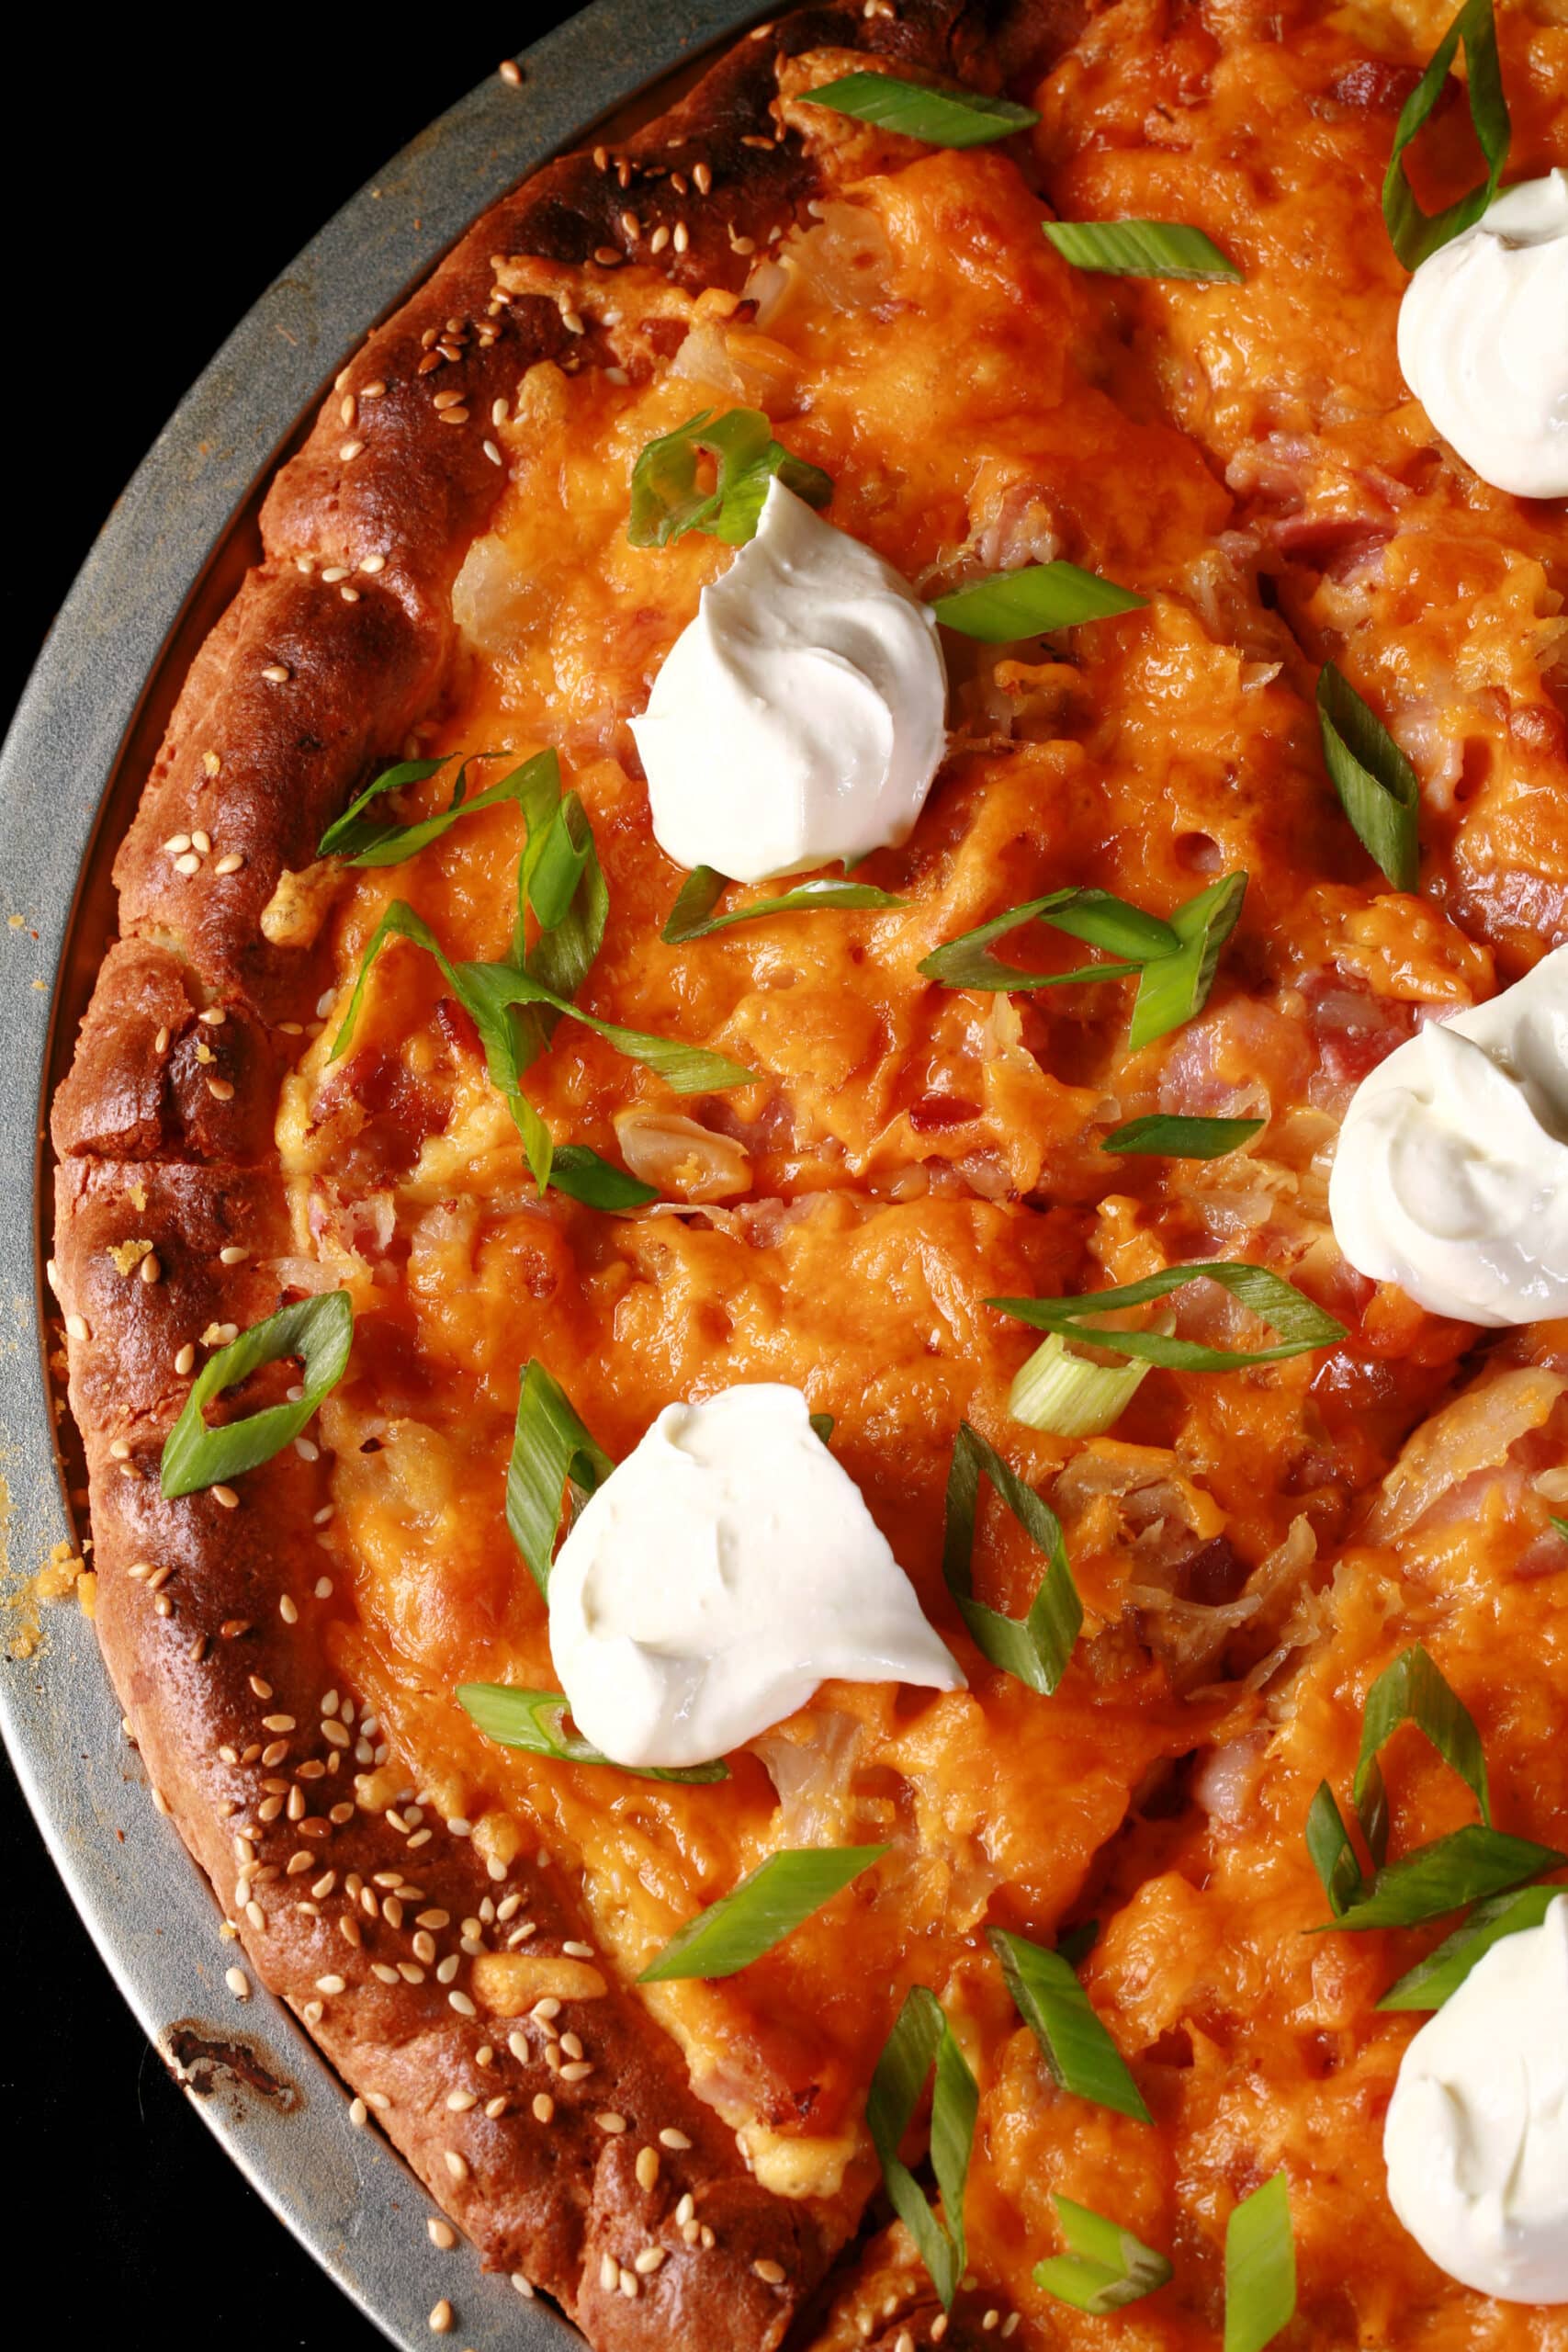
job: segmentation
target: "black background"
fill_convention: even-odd
[[[0,715],[8,712],[94,535],[168,414],[231,327],[327,217],[432,119],[570,8],[526,6],[498,16],[447,7],[384,17],[315,9],[305,19],[250,17],[231,50],[210,16],[186,40],[164,14],[128,20],[100,47],[72,11],[31,13],[26,65],[13,59],[0,160],[6,235],[6,501],[12,533],[0,635]],[[225,2160],[139,2032],[55,1877],[6,1764],[0,1760],[0,1841],[6,1887],[0,1911],[0,2109],[6,2120],[15,2298],[28,2277],[56,2334],[121,2345],[149,2332],[168,2346],[332,2346],[334,2352],[369,2352],[385,2342],[325,2280]]]

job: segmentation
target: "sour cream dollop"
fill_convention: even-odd
[[[964,1684],[962,1670],[922,1615],[914,1591],[854,1484],[812,1429],[804,1396],[787,1385],[739,1385],[700,1403],[667,1406],[629,1455],[585,1506],[558,1555],[549,1582],[549,1634],[555,1666],[580,1731],[617,1763],[681,1768],[714,1758],[756,1736],[802,1706],[822,1680],[897,1681],[949,1690]]]
[[[1568,171],[1558,167],[1544,177],[1514,186],[1495,200],[1480,221],[1438,250],[1418,266],[1403,299],[1398,325],[1398,356],[1405,379],[1440,433],[1485,481],[1505,492],[1535,498],[1568,497]]]
[[[679,865],[706,865],[747,883],[897,844],[912,829],[945,752],[945,672],[934,616],[902,577],[871,549],[825,521],[775,478],[770,484],[758,529],[719,580],[703,591],[697,616],[679,637],[659,673],[645,715],[630,723],[647,775],[655,839]]]
[[[1540,1926],[1506,1938],[1495,1945],[1409,2044],[1401,2064],[1383,2133],[1390,2199],[1400,2220],[1437,2265],[1469,2288],[1504,2300],[1533,2303],[1568,2302],[1568,1895],[1551,1903]]]
[[[1343,1125],[1330,1182],[1329,1207],[1336,1239],[1348,1262],[1371,1279],[1394,1282],[1428,1310],[1492,1327],[1568,1314],[1568,946],[1550,952],[1528,977],[1480,1006],[1426,1026],[1370,1073],[1356,1091]]]

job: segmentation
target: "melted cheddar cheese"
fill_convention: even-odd
[[[614,367],[533,367],[501,427],[507,489],[454,591],[462,650],[449,701],[410,751],[558,752],[592,820],[611,899],[607,933],[579,1000],[598,1015],[717,1049],[756,1073],[744,1089],[687,1100],[569,1023],[525,1083],[553,1132],[650,1174],[665,1197],[622,1216],[538,1195],[471,1026],[428,957],[395,943],[377,961],[349,1052],[329,1058],[358,961],[388,901],[405,895],[457,959],[509,953],[522,829],[512,807],[465,820],[407,867],[347,875],[328,919],[339,997],[287,1088],[278,1134],[296,1207],[295,1278],[349,1288],[359,1317],[350,1374],[320,1419],[335,1460],[333,1545],[355,1592],[340,1660],[388,1728],[382,1801],[412,1787],[503,1855],[542,1849],[580,1879],[604,1951],[625,1974],[778,1847],[878,1840],[890,1861],[738,1977],[647,1996],[764,2180],[852,2233],[876,2177],[863,2122],[869,2074],[908,1985],[935,1988],[981,2081],[964,2307],[1021,2313],[1021,2345],[1097,2346],[1110,2335],[1032,2285],[1061,2189],[1173,2255],[1176,2283],[1119,2316],[1116,2342],[1140,2351],[1214,2342],[1230,2208],[1282,2164],[1292,2184],[1303,2346],[1546,2347],[1559,2321],[1472,2296],[1438,2273],[1394,2222],[1382,2181],[1381,2118],[1411,2022],[1372,2004],[1435,1934],[1328,1934],[1301,1829],[1317,1781],[1348,1782],[1369,1680],[1409,1640],[1424,1639],[1481,1723],[1503,1826],[1560,1843],[1568,1830],[1568,1570],[1545,1520],[1562,1449],[1568,1342],[1545,1327],[1492,1347],[1348,1269],[1327,1227],[1326,1166],[1354,1081],[1427,1013],[1470,1005],[1529,962],[1568,917],[1562,514],[1491,493],[1444,453],[1397,378],[1393,325],[1402,280],[1377,209],[1393,117],[1447,11],[1124,1],[1098,14],[1042,88],[1032,152],[937,153],[826,120],[799,100],[835,61],[795,60],[785,115],[818,141],[837,193],[757,266],[747,297],[679,294],[649,266],[603,275],[504,258],[502,288],[550,293],[608,340]],[[663,551],[627,543],[628,476],[640,448],[703,407],[761,406],[789,447],[833,477],[831,515],[931,595],[982,572],[1062,556],[1140,591],[1145,608],[1047,642],[997,650],[950,642],[952,752],[911,840],[861,869],[905,908],[775,917],[677,947],[659,936],[682,876],[655,846],[627,721],[729,550],[694,533]],[[468,1679],[553,1687],[545,1611],[502,1509],[520,1364],[547,1365],[613,1458],[671,1401],[758,1379],[802,1387],[971,1684],[956,1693],[831,1684],[703,1787],[545,1761],[482,1739],[451,1695]],[[1010,1420],[1007,1391],[1033,1341],[987,1298],[1085,1291],[1200,1259],[1247,1259],[1286,1276],[1348,1327],[1333,1351],[1218,1375],[1152,1371],[1111,1436],[1070,1442]],[[1162,913],[1235,868],[1248,893],[1206,1008],[1153,1047],[1126,1051],[1129,983],[981,996],[922,978],[921,958],[1010,904],[1089,883]],[[985,1664],[941,1577],[943,1484],[959,1419],[969,1419],[1060,1514],[1087,1614],[1084,1640],[1050,1700]],[[1043,1939],[1091,1914],[1103,1927],[1084,1977],[1155,2114],[1142,2126],[1059,2092],[1012,2008],[982,1934],[997,1922]],[[1331,650],[1410,750],[1423,782],[1423,891],[1392,893],[1360,850],[1325,780],[1312,700],[1315,662]],[[1064,214],[1192,219],[1246,265],[1240,288],[1113,282],[1073,273],[1040,235],[1047,200]],[[1568,41],[1549,4],[1505,16],[1505,64],[1525,170],[1564,154]],[[1107,1157],[1109,1129],[1152,1110],[1266,1119],[1254,1145],[1209,1163]],[[927,2292],[897,2227],[846,2283],[822,2345],[861,2343],[867,2313]],[[1458,1825],[1457,1781],[1402,1745],[1389,1769],[1402,1841]],[[976,1545],[976,1590],[1021,1612],[1041,1566],[1010,1519],[988,1507]],[[1170,1304],[1185,1337],[1257,1346],[1243,1309],[1190,1290]],[[1080,953],[1041,930],[1008,949],[1059,969]],[[442,780],[404,796],[407,816],[445,805]]]

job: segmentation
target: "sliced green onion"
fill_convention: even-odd
[[[1177,1028],[1201,1011],[1212,989],[1221,952],[1239,919],[1248,876],[1239,870],[1226,876],[1174,910],[1168,921],[1179,942],[1177,952],[1145,965],[1140,978],[1128,1035],[1128,1050],[1136,1051]]]
[[[1316,1932],[1336,1928],[1354,1931],[1417,1925],[1511,1889],[1568,1861],[1556,1850],[1477,1825],[1469,1825],[1377,1870],[1366,1891]]]
[[[1215,1371],[1282,1361],[1345,1339],[1345,1328],[1283,1279],[1260,1267],[1239,1261],[1213,1261],[1171,1269],[1128,1284],[1070,1298],[989,1298],[987,1305],[1031,1326],[1080,1339],[1123,1356],[1170,1368],[1193,1371]],[[1158,1299],[1201,1278],[1212,1279],[1280,1334],[1278,1345],[1260,1351],[1211,1349],[1159,1332],[1111,1329],[1091,1317]]]
[[[1034,2036],[1058,2086],[1091,2102],[1145,2122],[1153,2120],[1131,2074],[1104,2025],[1093,2010],[1072,1966],[1060,1951],[1044,1949],[1014,1933],[993,1927],[987,1932],[1019,2013]]]
[[[1070,2254],[1043,2259],[1034,2266],[1033,2279],[1043,2290],[1074,2308],[1094,2316],[1106,2316],[1165,2286],[1174,2274],[1169,2259],[1145,2245],[1120,2225],[1055,2191],[1052,2197]]]
[[[321,838],[318,856],[338,855],[355,867],[381,867],[403,863],[444,834],[460,819],[502,803],[525,801],[541,775],[557,773],[556,753],[549,750],[536,756],[469,799],[467,791],[467,771],[474,759],[499,756],[491,753],[470,753],[459,766],[447,809],[431,817],[405,824],[365,817],[363,813],[378,797],[432,777],[449,763],[450,754],[439,759],[406,761],[384,771],[359,795]]]
[[[513,962],[561,996],[574,997],[601,946],[608,913],[608,895],[590,824],[578,794],[560,792],[558,768],[551,767],[536,794],[523,801],[528,837],[518,868],[517,908]],[[524,910],[531,909],[540,928],[532,947],[527,946]],[[554,1024],[548,1015],[536,1014],[541,1038],[547,1043]]]
[[[997,572],[933,600],[931,606],[940,623],[961,634],[990,644],[1006,643],[1145,607],[1148,599],[1105,578],[1059,560]]]
[[[557,1191],[590,1207],[605,1212],[624,1212],[659,1198],[658,1188],[643,1182],[583,1145],[551,1146],[549,1182]]]
[[[1101,274],[1145,278],[1242,281],[1243,271],[1201,231],[1188,224],[1139,220],[1043,222],[1043,233],[1055,250],[1074,267]]]
[[[919,964],[920,973],[950,988],[1015,991],[1127,977],[1153,959],[1171,956],[1181,946],[1180,938],[1170,925],[1097,888],[1068,888],[1010,909],[945,944]],[[1036,920],[1123,959],[1057,974],[1032,974],[1003,963],[989,952],[990,944]]]
[[[1549,1514],[1550,1523],[1553,1529],[1564,1541],[1568,1541],[1568,1518]]]
[[[835,1424],[833,1416],[826,1413],[813,1413],[808,1416],[810,1425],[823,1445],[829,1445]]]
[[[389,936],[403,937],[430,954],[479,1032],[491,1081],[505,1097],[524,1139],[532,1173],[541,1192],[551,1180],[554,1153],[547,1127],[521,1091],[521,1075],[542,1047],[542,1040],[509,1017],[513,1008],[545,1007],[594,1030],[627,1057],[654,1069],[678,1092],[716,1091],[750,1081],[753,1074],[722,1057],[676,1041],[631,1030],[587,1013],[527,972],[508,964],[452,963],[427,924],[403,901],[390,903],[367,944],[344,1018],[328,1058],[335,1061],[352,1043],[371,967]],[[571,1164],[580,1186],[592,1179],[586,1159]],[[592,1155],[598,1170],[607,1166]]]
[[[946,1492],[942,1573],[948,1589],[975,1642],[987,1660],[1040,1693],[1054,1693],[1065,1671],[1082,1624],[1082,1607],[1071,1573],[1060,1523],[1045,1503],[965,1421],[961,1421],[954,1445]],[[1000,1498],[1048,1563],[1033,1603],[1023,1618],[1012,1619],[974,1599],[972,1555],[981,1475],[988,1476]]]
[[[1068,1351],[1064,1334],[1052,1332],[1030,1356],[1015,1376],[1008,1398],[1010,1417],[1036,1430],[1077,1439],[1104,1433],[1121,1418],[1149,1369],[1144,1364],[1100,1365]]]
[[[679,892],[660,936],[666,944],[682,944],[739,923],[818,908],[850,910],[902,908],[907,901],[872,886],[823,877],[803,883],[778,896],[761,899],[720,915],[712,912],[728,884],[728,878],[709,866],[697,867]]]
[[[633,468],[628,537],[633,547],[668,546],[693,529],[739,546],[754,537],[770,481],[775,477],[814,508],[827,505],[831,495],[831,479],[819,469],[796,458],[773,438],[768,419],[759,411],[738,407],[719,415],[706,409],[644,447]],[[713,461],[716,480],[711,492],[698,487],[698,466],[704,455]]]
[[[953,85],[934,86],[903,80],[889,73],[858,71],[801,94],[802,100],[935,146],[961,149],[996,141],[1039,122],[1038,113],[1015,103]]]
[[[1510,145],[1511,121],[1504,92],[1491,0],[1466,0],[1400,113],[1382,192],[1382,207],[1387,230],[1400,260],[1412,272],[1433,253],[1481,218],[1496,195]],[[1472,124],[1489,171],[1484,181],[1438,215],[1427,215],[1416,201],[1405,170],[1404,155],[1433,111],[1444,89],[1455,53],[1462,40],[1468,73],[1468,97]]]
[[[1461,1924],[1432,1953],[1400,1978],[1376,2004],[1381,2011],[1428,2011],[1440,2009],[1492,1947],[1512,1934],[1540,1927],[1551,1904],[1568,1893],[1562,1884],[1532,1885],[1478,1904]]]
[[[505,1508],[508,1528],[541,1593],[547,1595],[556,1541],[569,1487],[573,1515],[610,1476],[615,1464],[578,1416],[562,1388],[536,1358],[524,1366],[508,1468]]]
[[[1321,1781],[1309,1808],[1304,1833],[1308,1852],[1336,1917],[1340,1917],[1362,1892],[1363,1877],[1354,1845],[1329,1783]]]
[[[471,1683],[459,1686],[455,1695],[478,1728],[500,1743],[557,1760],[581,1765],[605,1767],[637,1778],[671,1782],[706,1784],[728,1779],[728,1769],[721,1759],[684,1769],[638,1768],[615,1762],[564,1727],[570,1709],[564,1694],[547,1690],[524,1690],[502,1684]]]
[[[889,1850],[884,1846],[784,1850],[772,1855],[726,1895],[702,1912],[675,1935],[637,1981],[643,1984],[697,1979],[710,1981],[734,1975],[777,1945]]]
[[[1365,1821],[1369,1797],[1379,1784],[1374,1780],[1380,1749],[1397,1729],[1407,1723],[1416,1727],[1464,1781],[1476,1799],[1483,1823],[1491,1823],[1487,1772],[1479,1733],[1472,1718],[1420,1643],[1403,1652],[1375,1680],[1366,1701],[1359,1755],[1351,1795]]]
[[[1155,1114],[1138,1117],[1118,1127],[1105,1137],[1100,1148],[1110,1153],[1209,1159],[1229,1154],[1263,1129],[1267,1120],[1257,1118],[1193,1117]]]
[[[323,1293],[285,1306],[210,1356],[194,1380],[182,1411],[165,1441],[161,1456],[161,1491],[168,1499],[230,1481],[266,1462],[300,1433],[343,1374],[350,1352],[355,1316],[347,1292]],[[265,1364],[286,1358],[299,1358],[303,1370],[302,1393],[295,1401],[277,1404],[225,1425],[208,1426],[203,1408]]]
[[[967,2260],[963,2203],[978,2108],[978,2087],[935,1995],[918,1984],[907,1993],[897,2019],[874,2069],[866,2107],[866,2120],[891,2203],[909,2232],[944,2309],[950,2312]],[[931,2164],[942,2199],[944,2219],[939,2220],[898,2152],[932,2064],[935,2068],[930,2136]]]
[[[1359,839],[1394,889],[1414,891],[1418,878],[1419,786],[1413,765],[1377,717],[1331,662],[1319,673],[1317,706],[1325,759],[1340,801]]]
[[[1287,2177],[1280,2171],[1235,2207],[1227,2221],[1225,2242],[1225,2296],[1224,2352],[1261,2352],[1293,2319],[1297,2297],[1296,2263]]]

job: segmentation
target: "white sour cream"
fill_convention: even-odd
[[[964,1676],[921,1613],[915,1594],[854,1484],[813,1430],[802,1393],[782,1385],[741,1385],[695,1405],[671,1404],[583,1509],[556,1560],[549,1585],[550,1643],[556,1668],[579,1730],[617,1763],[682,1768],[724,1755],[796,1711],[826,1678],[960,1688]]]
[[[1401,2064],[1383,2133],[1390,2199],[1400,2220],[1438,2266],[1470,2289],[1513,2302],[1568,2302],[1568,1900],[1567,1895],[1551,1903],[1541,1926],[1509,1936],[1495,1945],[1411,2042]]]
[[[1485,1003],[1425,1027],[1369,1074],[1356,1091],[1342,1128],[1330,1182],[1329,1206],[1336,1239],[1348,1262],[1371,1279],[1394,1282],[1428,1310],[1492,1327],[1568,1314],[1568,946],[1550,952],[1528,977]]]
[[[900,575],[864,545],[824,521],[775,478],[770,485],[757,532],[717,582],[704,590],[697,616],[682,633],[659,673],[645,715],[630,723],[647,775],[654,836],[669,856],[687,869],[705,864],[745,883],[863,854],[908,837],[945,752],[945,672],[934,617]]]
[[[1514,186],[1497,198],[1480,220],[1421,263],[1404,295],[1398,324],[1398,355],[1404,378],[1437,428],[1486,482],[1517,495],[1541,498],[1568,497],[1568,171],[1558,167],[1545,177]]]

